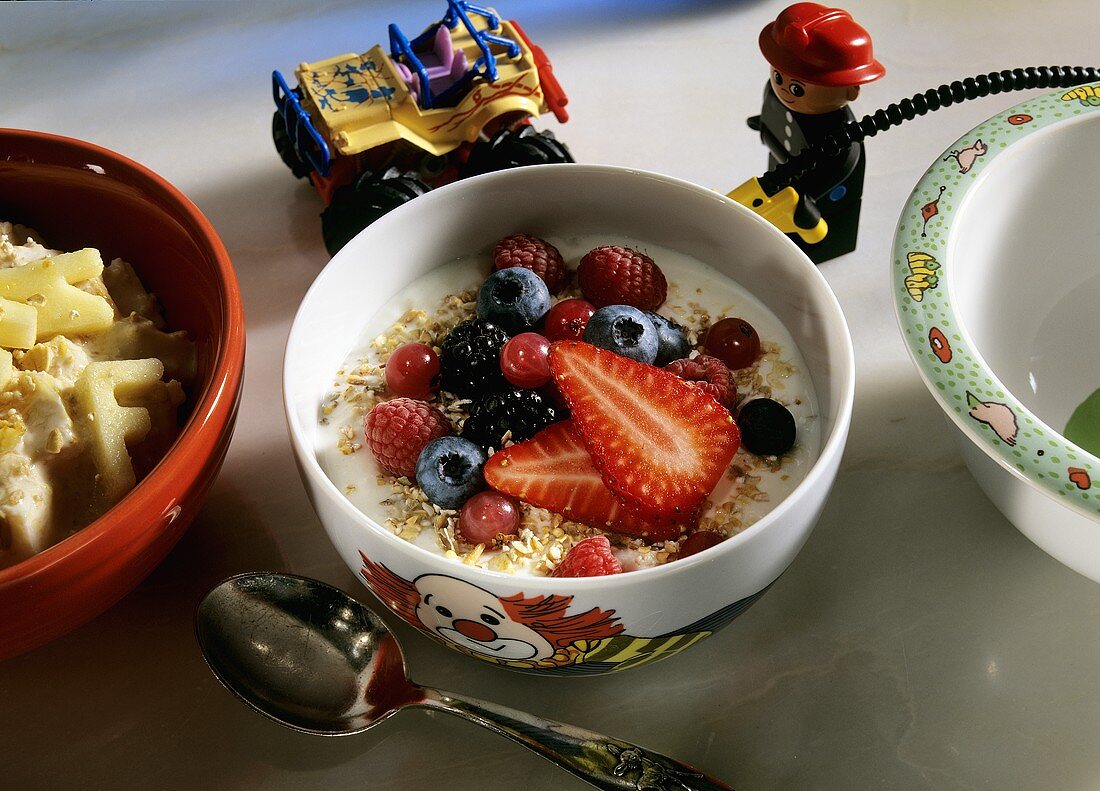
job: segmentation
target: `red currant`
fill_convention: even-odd
[[[550,343],[544,336],[531,332],[517,334],[506,342],[501,351],[500,360],[501,371],[510,384],[518,388],[537,388],[547,383],[550,379],[548,356]]]
[[[590,303],[582,299],[575,298],[561,301],[552,307],[544,319],[543,333],[550,341],[567,340],[581,340],[588,321],[595,311],[595,307]]]
[[[680,543],[679,558],[681,559],[693,555],[718,544],[725,540],[725,536],[713,531],[707,530],[699,530],[685,538]]]
[[[473,495],[461,508],[458,519],[457,532],[466,543],[492,546],[498,536],[512,537],[516,535],[520,517],[520,507],[514,499],[496,491],[486,490]]]
[[[385,381],[388,388],[396,396],[418,399],[425,399],[439,387],[440,362],[438,357],[431,347],[420,343],[406,343],[396,348],[387,360],[385,368]]]
[[[712,325],[706,335],[704,344],[708,353],[720,359],[732,370],[745,368],[753,364],[760,355],[760,337],[751,324],[741,318],[724,318]]]

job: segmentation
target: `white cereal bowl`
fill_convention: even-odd
[[[665,176],[613,167],[555,164],[500,172],[445,186],[403,206],[365,229],[333,258],[304,298],[289,337],[284,364],[284,401],[293,448],[305,485],[322,524],[345,562],[386,606],[428,635],[465,654],[515,669],[544,674],[591,674],[623,669],[675,654],[722,627],[752,604],[789,565],[811,532],[835,478],[848,431],[854,391],[854,364],[850,335],[838,304],[823,277],[797,247],[767,222],[717,193]],[[434,268],[457,257],[489,251],[497,239],[521,231],[549,237],[594,233],[614,234],[669,248],[707,263],[747,286],[789,329],[804,356],[819,401],[822,450],[803,482],[759,522],[708,551],[666,565],[608,577],[571,579],[509,575],[462,564],[405,541],[360,512],[329,479],[318,462],[320,405],[338,370],[370,317],[401,289]],[[495,614],[494,638],[479,643],[451,628],[456,619],[476,620],[488,610]]]
[[[1050,555],[1093,580],[1100,581],[1100,347],[1100,237],[1097,215],[1100,192],[1100,86],[1090,86],[1028,100],[984,122],[951,146],[918,183],[904,209],[896,234],[893,280],[896,312],[908,349],[926,383],[955,428],[964,459],[985,493],[1016,527]]]

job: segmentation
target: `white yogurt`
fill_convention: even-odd
[[[771,312],[745,288],[709,266],[674,251],[615,236],[585,236],[548,239],[559,249],[571,269],[588,250],[601,245],[620,244],[641,250],[652,257],[669,281],[669,296],[658,312],[686,326],[699,325],[692,312],[707,311],[712,323],[727,316],[745,319],[756,328],[766,349],[775,350],[760,363],[758,370],[771,392],[767,394],[786,405],[795,417],[797,428],[796,447],[786,456],[770,464],[741,449],[732,462],[731,473],[721,479],[710,498],[711,507],[703,516],[703,527],[723,526],[731,535],[753,524],[777,506],[805,477],[819,454],[821,442],[817,400],[804,361],[789,332]],[[394,493],[392,479],[379,483],[380,470],[368,449],[361,446],[363,409],[345,398],[327,400],[319,433],[318,463],[357,508],[377,523],[394,528],[394,509],[383,501],[402,497]],[[488,253],[446,263],[403,289],[389,304],[366,321],[339,374],[334,377],[334,393],[350,392],[346,374],[359,367],[363,360],[378,361],[379,351],[371,342],[389,331],[411,308],[434,314],[446,296],[476,290],[490,269]],[[616,551],[626,569],[655,564],[658,552],[621,545]],[[434,529],[423,529],[412,541],[430,551],[447,554]],[[470,562],[493,568],[494,553],[488,551]],[[513,571],[532,574],[533,563],[520,563]],[[361,391],[373,385],[352,385],[350,390]],[[762,394],[739,392],[741,398]],[[735,468],[747,470],[747,475],[737,475]]]

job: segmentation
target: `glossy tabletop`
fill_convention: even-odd
[[[949,428],[905,354],[890,305],[889,258],[896,217],[912,186],[941,150],[976,123],[1035,91],[948,108],[870,140],[859,248],[821,267],[848,315],[857,354],[857,394],[850,444],[832,498],[804,550],[766,596],[728,629],[667,662],[607,678],[525,677],[457,655],[397,624],[415,679],[619,736],[691,763],[741,789],[1004,789],[1095,788],[1100,778],[1100,587],[1058,564],[1022,537],[989,503],[962,464]],[[204,666],[192,630],[193,609],[206,589],[231,573],[270,568],[318,578],[370,599],[331,548],[304,494],[288,447],[279,394],[282,349],[297,303],[327,259],[320,237],[318,197],[284,168],[271,145],[270,72],[383,42],[389,21],[416,30],[441,14],[442,0],[361,3],[268,1],[234,3],[0,4],[0,124],[79,137],[129,155],[161,174],[191,197],[217,227],[238,269],[248,320],[248,358],[241,415],[225,467],[202,514],[169,558],[137,590],[92,624],[29,654],[0,664],[0,747],[4,788],[435,789],[579,789],[586,786],[525,751],[459,720],[405,711],[366,735],[336,739],[303,736],[261,718],[229,695]],[[581,161],[643,167],[727,190],[764,169],[767,153],[744,119],[758,113],[767,71],[755,38],[785,3],[723,0],[498,0],[547,52],[570,99],[568,125],[544,119]],[[871,33],[888,76],[866,88],[854,108],[858,116],[923,89],[976,73],[1035,64],[1085,64],[1096,60],[1096,20],[1093,0],[887,3],[864,0],[846,5]]]

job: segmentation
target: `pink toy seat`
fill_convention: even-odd
[[[429,81],[429,87],[433,94],[438,94],[445,90],[464,75],[467,69],[467,59],[464,51],[454,49],[449,30],[446,26],[441,24],[435,33],[432,51],[418,55],[426,70]],[[404,63],[395,62],[396,68],[408,86],[415,99],[419,99],[419,79]]]
[[[440,24],[436,31],[431,52],[419,56],[429,73],[429,76],[433,77],[442,73],[449,73],[454,55],[453,45],[447,26]]]

